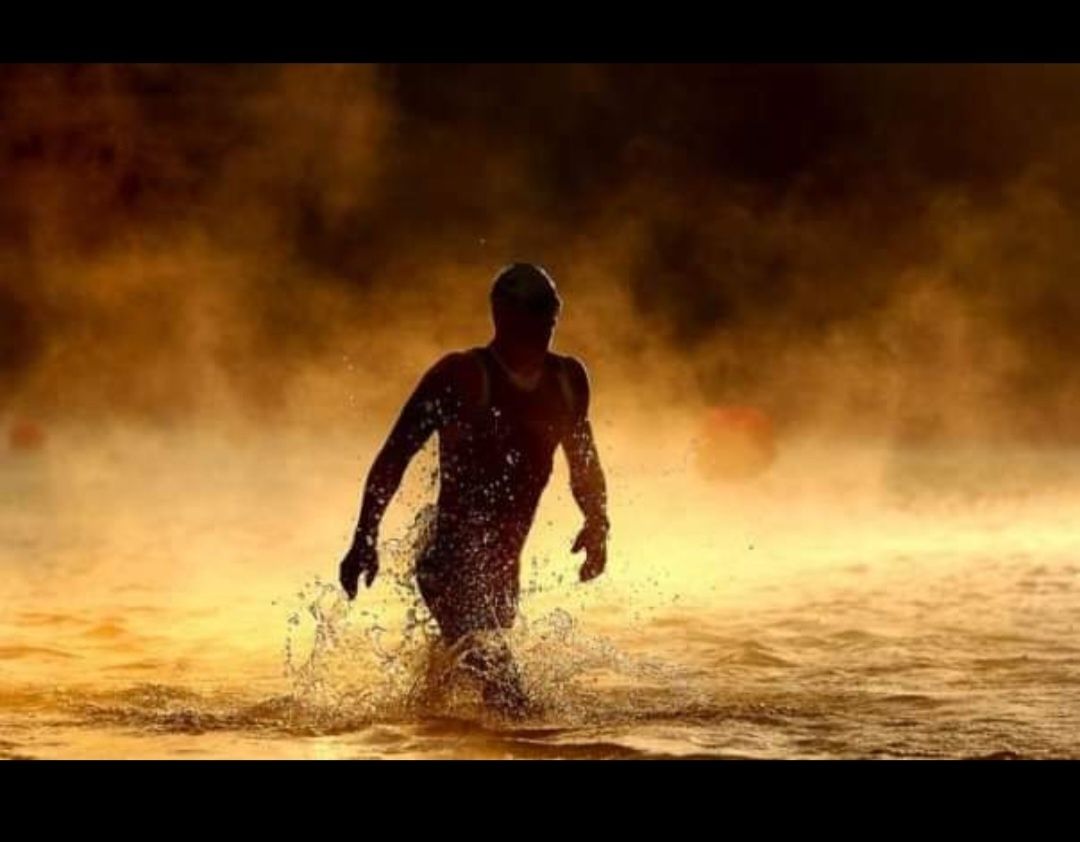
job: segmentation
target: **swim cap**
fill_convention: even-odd
[[[558,295],[553,280],[543,268],[530,263],[514,263],[501,270],[495,279],[491,291],[491,301],[493,306],[508,305],[513,308],[541,315],[548,315],[559,312],[561,305],[561,300]]]

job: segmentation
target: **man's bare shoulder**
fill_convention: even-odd
[[[553,353],[551,355],[559,369],[565,373],[573,393],[575,406],[587,413],[590,397],[590,381],[588,371],[585,365],[579,358],[569,355],[561,355]]]
[[[450,392],[463,397],[467,397],[479,391],[481,374],[473,349],[451,351],[439,358],[428,370],[423,379],[429,388],[444,392]]]
[[[440,357],[428,370],[427,374],[437,377],[451,377],[460,374],[468,360],[469,354],[468,350],[455,350],[447,353]]]

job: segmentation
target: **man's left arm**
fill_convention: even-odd
[[[586,551],[586,560],[580,570],[580,581],[589,581],[602,573],[606,565],[606,545],[609,528],[607,513],[607,500],[606,481],[599,459],[589,418],[590,385],[585,367],[575,358],[566,358],[567,373],[574,399],[574,421],[562,443],[568,462],[572,493],[585,518],[585,523],[572,547],[572,552]]]

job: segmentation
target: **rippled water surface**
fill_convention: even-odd
[[[768,475],[735,485],[709,485],[694,476],[676,444],[645,465],[616,447],[608,459],[614,529],[607,575],[581,586],[568,548],[578,523],[561,465],[545,498],[523,562],[523,616],[511,640],[536,709],[524,720],[510,722],[482,709],[475,688],[433,641],[409,575],[410,519],[429,498],[427,465],[417,464],[386,520],[381,578],[350,606],[332,583],[350,529],[369,444],[297,433],[245,438],[198,434],[82,433],[53,436],[41,451],[0,454],[0,756],[12,758],[699,757],[752,758],[919,757],[1080,757],[1080,549],[1078,456],[1072,452],[939,449],[901,452],[825,444],[786,449]]]

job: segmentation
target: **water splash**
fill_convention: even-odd
[[[403,537],[385,542],[379,549],[392,588],[381,604],[348,603],[337,584],[316,579],[297,594],[298,607],[289,615],[285,649],[285,674],[291,680],[292,694],[304,707],[323,711],[324,717],[341,721],[390,721],[421,718],[451,718],[497,725],[501,722],[587,722],[595,716],[597,692],[659,679],[672,668],[623,654],[609,640],[585,633],[569,610],[559,608],[534,616],[522,609],[513,629],[472,634],[449,647],[440,639],[437,625],[421,599],[414,578],[415,561],[432,538],[435,515],[433,504],[420,509]],[[524,704],[511,712],[491,703],[492,682],[514,685],[513,693],[522,692]],[[543,590],[534,573],[523,592],[526,598]]]

